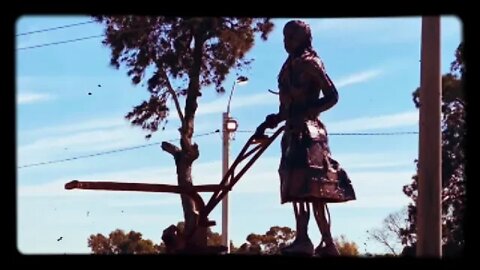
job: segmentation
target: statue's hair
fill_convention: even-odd
[[[296,31],[300,31],[303,35],[303,41],[297,50],[301,53],[297,56],[307,55],[310,57],[318,57],[318,56],[317,52],[313,49],[312,42],[312,37],[311,30],[310,26],[306,23],[300,20],[292,20],[288,22],[284,26],[283,30],[284,30],[288,28],[292,28]],[[286,63],[290,60],[290,55],[286,60],[282,66],[281,70],[278,75],[278,81],[280,84],[280,75],[286,66]]]
[[[288,22],[287,22],[284,27],[284,31],[288,28],[292,28],[296,31],[302,32],[303,36],[303,42],[300,46],[299,49],[303,52],[307,51],[315,55],[316,56],[318,56],[312,46],[312,36],[311,29],[309,25],[303,21],[299,20],[292,20]]]

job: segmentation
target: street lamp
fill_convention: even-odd
[[[238,127],[238,124],[236,120],[232,118],[230,118],[226,120],[225,127],[228,132],[231,133],[236,131]]]
[[[236,120],[230,117],[230,104],[232,97],[234,91],[237,84],[242,85],[248,82],[248,78],[244,76],[239,76],[234,82],[231,90],[227,106],[227,111],[222,114],[222,131],[223,137],[222,161],[222,176],[225,176],[228,170],[229,164],[229,149],[230,135],[237,130],[238,124]],[[230,250],[228,227],[228,192],[222,200],[222,232],[221,236],[222,244],[227,247],[227,254]]]
[[[235,89],[236,84],[241,85],[243,85],[247,83],[248,82],[248,78],[244,76],[239,76],[234,82],[232,87],[227,106],[227,115],[229,115],[230,109],[230,104],[233,93]]]

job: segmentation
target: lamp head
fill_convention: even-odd
[[[245,76],[240,76],[236,79],[236,83],[240,85],[245,84],[248,82],[248,78]]]
[[[238,126],[238,124],[236,120],[232,118],[228,118],[226,121],[225,126],[226,130],[230,132],[233,132],[237,130]]]

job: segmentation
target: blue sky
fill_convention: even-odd
[[[76,42],[16,51],[16,110],[17,166],[80,156],[178,138],[178,120],[173,110],[165,130],[155,133],[149,141],[144,140],[145,132],[138,127],[132,127],[123,117],[132,107],[149,97],[143,86],[133,86],[124,69],[116,70],[109,66],[110,50],[101,44],[101,37]],[[90,253],[86,240],[92,234],[101,233],[106,235],[116,229],[139,231],[147,238],[159,244],[162,229],[181,220],[183,215],[178,195],[162,193],[113,192],[80,190],[64,190],[64,184],[72,179],[176,184],[175,165],[170,155],[155,145],[138,149],[64,162],[17,169],[17,249],[24,254]],[[314,45],[339,91],[340,99],[335,107],[320,116],[330,133],[418,131],[418,112],[414,107],[410,93],[420,84],[420,51],[421,17],[381,18],[304,19],[311,25]],[[380,136],[340,136],[331,134],[330,141],[332,154],[348,172],[358,197],[357,201],[330,205],[333,236],[345,235],[348,240],[356,241],[362,252],[381,253],[386,249],[367,239],[366,230],[378,227],[386,216],[401,209],[408,204],[408,199],[402,192],[402,186],[409,183],[415,171],[413,160],[418,156],[418,135]],[[278,139],[244,176],[230,194],[230,237],[236,246],[241,245],[249,233],[264,233],[273,225],[295,227],[291,204],[280,204],[277,170],[280,152]],[[231,114],[239,123],[239,130],[250,131],[263,121],[265,116],[277,110],[277,98],[266,90],[276,88],[276,76],[286,56],[283,47],[281,29],[288,19],[274,19],[275,27],[267,42],[257,39],[256,46],[246,55],[255,59],[250,69],[242,73],[249,78],[249,83],[237,87],[232,100]],[[218,183],[221,178],[221,133],[195,138],[200,148],[200,158],[194,163],[193,180],[195,184]],[[205,88],[199,102],[195,134],[199,135],[221,129],[222,112],[226,110],[228,95],[218,96],[212,88]],[[101,25],[90,23],[68,28],[16,37],[16,49],[47,43],[103,34]],[[441,73],[447,73],[455,51],[462,38],[461,21],[455,17],[441,17]],[[89,21],[89,16],[31,16],[19,18],[16,25],[16,34],[47,28]],[[231,144],[231,162],[252,134],[245,132],[237,132]],[[210,215],[218,223],[212,230],[221,232],[221,203]],[[314,244],[321,240],[317,228],[312,218],[309,229]],[[226,90],[231,89],[235,76],[233,71],[224,83]]]

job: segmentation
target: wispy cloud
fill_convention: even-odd
[[[139,127],[133,127],[126,121],[121,118],[108,117],[95,120],[88,120],[79,122],[75,124],[69,124],[47,127],[30,131],[23,131],[27,135],[33,135],[38,138],[27,144],[17,146],[18,158],[18,162],[20,166],[41,161],[65,158],[68,152],[69,158],[73,155],[78,155],[129,147],[144,145],[153,141],[146,141],[144,137],[147,133]],[[174,125],[171,128],[157,133],[154,138],[158,141],[178,138],[178,131]],[[196,126],[196,133],[199,134],[203,132],[211,131],[218,127],[213,123],[207,120],[198,122]]]
[[[83,191],[75,190],[65,190],[64,185],[69,182],[73,179],[64,178],[64,179],[36,185],[19,185],[17,188],[17,194],[19,198],[32,197],[63,197],[70,196],[68,197],[77,196],[85,196],[89,197],[94,196],[104,196],[108,191],[95,191],[87,190]],[[112,195],[119,194],[110,192]]]
[[[365,117],[358,118],[345,120],[336,121],[329,124],[328,128],[330,132],[350,132],[367,130],[378,129],[383,129],[401,127],[407,126],[418,125],[419,117],[418,111],[408,111],[399,113],[379,116]]]
[[[79,175],[66,175],[63,177],[44,184],[34,185],[24,185],[20,184],[18,187],[18,195],[28,197],[41,197],[84,196],[103,196],[107,194],[118,195],[124,194],[127,192],[118,192],[83,190],[65,190],[64,185],[72,180],[93,181],[109,181],[135,183],[154,183],[175,185],[177,182],[175,167],[172,160],[172,166],[159,168],[157,167],[145,167],[129,170],[111,171],[103,173],[94,173]],[[220,171],[221,161],[209,162],[196,164],[193,169],[194,184],[212,184],[220,182]]]
[[[371,153],[373,154],[340,154],[336,156],[337,160],[346,168],[351,175],[352,180],[360,192],[369,195],[373,193],[389,190],[393,187],[398,188],[404,183],[409,181],[412,173],[403,167],[414,159],[408,155],[389,155]],[[154,167],[145,167],[136,169],[101,173],[95,173],[71,176],[67,175],[51,182],[38,185],[19,185],[18,194],[22,196],[86,196],[112,194],[112,192],[104,191],[76,190],[64,190],[64,184],[74,179],[79,179],[85,181],[107,181],[143,183],[177,184],[175,166],[171,166],[162,168]],[[277,171],[279,156],[261,158],[234,187],[236,193],[277,193],[279,184]],[[199,163],[193,167],[192,176],[195,185],[210,184],[218,184],[221,179],[221,160]],[[392,170],[390,166],[401,163],[402,170]],[[355,171],[357,163],[362,167],[363,171]],[[125,192],[119,192],[113,194],[125,194]],[[385,171],[387,169],[392,171]]]
[[[246,96],[237,96],[231,103],[230,108],[239,108],[260,105],[262,104],[278,102],[276,99],[272,99],[272,95],[267,93],[261,93],[263,94],[258,94]],[[226,94],[225,97],[202,105],[199,108],[198,114],[201,115],[216,113],[222,112],[226,109],[227,99]]]
[[[106,118],[93,121],[79,122],[76,126],[68,124],[55,127],[48,127],[34,132],[38,134],[49,134],[28,144],[18,146],[18,163],[20,166],[47,160],[66,158],[66,153],[70,156],[109,150],[115,149],[143,145],[147,143],[144,138],[145,133],[139,128],[132,127],[127,123],[119,119],[113,119]],[[329,132],[351,132],[378,129],[384,129],[416,125],[418,125],[418,111],[408,111],[395,114],[349,119],[333,122],[328,126]],[[211,131],[218,127],[216,123],[213,123],[207,119],[204,119],[196,125],[197,135],[202,132]],[[178,137],[178,131],[174,129],[169,129],[156,135],[164,139],[169,139]],[[269,94],[261,94],[257,96],[257,102],[266,102],[262,96]],[[240,106],[249,100],[254,100],[248,98],[240,99],[238,106]],[[214,112],[214,109],[219,108],[215,103],[210,103],[215,104],[206,109]]]
[[[405,206],[411,201],[402,191],[403,186],[411,183],[411,177],[414,172],[405,170],[401,171],[378,171],[356,172],[350,172],[349,176],[352,181],[356,196],[356,200],[338,204],[333,203],[328,206],[335,212],[336,209],[365,208],[381,208],[385,209],[390,208],[400,208]],[[272,209],[285,209],[285,205],[276,204],[269,206]],[[274,192],[278,189],[273,188]]]
[[[396,153],[386,152],[380,153],[382,152],[359,153],[345,153],[341,152],[335,154],[335,159],[339,161],[342,164],[348,164],[348,167],[345,167],[346,169],[351,170],[364,171],[368,169],[374,169],[399,168],[412,167],[413,169],[414,163],[410,152]]]
[[[278,104],[278,99],[273,96],[269,93],[263,93],[259,94],[236,96],[232,101],[230,106],[232,110],[243,108],[269,104]],[[377,69],[372,69],[361,71],[347,75],[338,79],[339,80],[335,83],[337,87],[345,87],[370,81],[380,76],[385,73],[385,69],[381,68],[375,68]],[[218,98],[213,101],[203,103],[200,100],[197,115],[199,116],[218,113],[225,111],[228,100],[228,94]],[[178,119],[177,114],[173,114],[169,117],[172,119]]]
[[[406,22],[419,22],[421,17],[414,18],[410,18],[404,17],[406,18],[333,18],[316,20],[311,22],[311,26],[313,31],[320,33],[334,33],[339,31],[358,32],[372,32],[377,31],[381,29],[390,29],[391,27],[400,25]]]
[[[156,206],[161,206],[165,205],[178,204],[179,202],[179,198],[175,198],[171,197],[165,199],[165,198],[153,200],[144,200],[128,202],[122,201],[119,200],[107,203],[107,206],[112,207],[135,207]]]
[[[355,40],[355,44],[360,43],[391,43],[415,41],[420,38],[420,27],[421,17],[405,17],[403,18],[352,18],[322,19],[312,23],[312,31],[318,34],[322,39],[328,39]]]
[[[128,121],[124,119],[122,115],[108,117],[98,118],[94,120],[87,120],[80,122],[70,123],[42,128],[37,129],[26,132],[32,135],[41,136],[56,134],[64,134],[76,132],[80,132],[104,129],[109,129],[117,127],[124,126],[125,127],[129,125]]]
[[[51,100],[55,98],[53,95],[49,94],[31,93],[32,92],[28,93],[19,93],[17,96],[17,104],[21,105],[25,104],[29,104],[47,101]]]
[[[332,204],[332,209],[337,208],[399,208],[407,205],[410,201],[408,197],[402,192],[403,186],[411,183],[411,178],[414,173],[413,170],[395,170],[391,171],[377,171],[355,172],[350,173],[349,175],[352,180],[352,184],[355,190],[357,199],[353,201],[343,204]]]
[[[336,85],[339,89],[340,88],[352,85],[357,84],[368,81],[380,76],[384,71],[380,69],[372,69],[374,70],[369,70],[356,73],[347,76],[339,79]]]
[[[236,109],[254,106],[269,104],[273,104],[278,103],[278,99],[272,98],[272,94],[266,93],[251,95],[243,96],[238,96],[233,99],[230,105],[231,110]],[[202,101],[199,102],[199,106],[195,116],[203,116],[223,112],[226,110],[228,100],[228,96],[225,95],[212,101],[207,102],[203,103]],[[176,113],[172,113],[169,117],[169,119],[178,120],[178,116]]]
[[[18,161],[19,165],[23,165],[41,161],[64,158],[67,153],[71,156],[80,154],[91,153],[145,144],[144,135],[141,130],[127,127],[118,127],[107,130],[94,130],[64,135],[60,134],[53,135],[40,138],[31,143],[18,147]]]
[[[231,108],[234,109],[269,104],[278,104],[278,99],[272,97],[272,95],[268,93],[263,93],[259,94],[244,96],[237,96],[233,101],[232,99]],[[345,87],[369,81],[378,77],[385,72],[383,69],[372,69],[370,70],[362,71],[348,75],[344,77],[339,79],[337,83],[336,82],[337,87]],[[205,115],[209,114],[218,113],[224,111],[226,106],[227,101],[227,97],[226,96],[204,104],[200,104],[197,115]]]
[[[416,17],[378,18],[337,18],[314,20],[310,20],[312,31],[317,34],[321,39],[328,39],[355,40],[354,44],[363,43],[373,43],[380,44],[411,42],[420,42],[421,28],[421,16]],[[442,16],[441,20],[442,24],[441,30],[442,32],[442,37],[452,37],[460,33],[461,21],[457,18],[453,16]],[[350,42],[345,44],[353,44]]]

